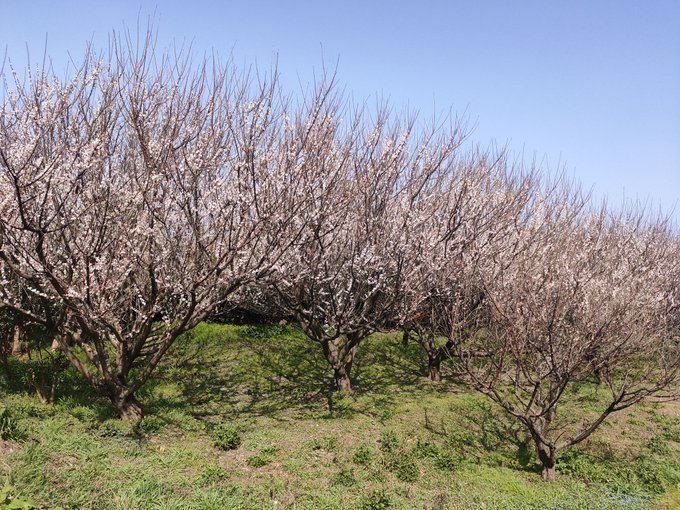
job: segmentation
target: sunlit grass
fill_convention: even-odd
[[[676,508],[680,478],[680,421],[676,407],[648,406],[622,413],[579,448],[565,452],[558,464],[558,481],[548,485],[540,481],[532,447],[523,430],[483,397],[469,392],[448,373],[443,384],[431,384],[424,376],[425,358],[417,345],[402,346],[399,335],[374,335],[361,346],[353,371],[355,395],[333,395],[332,377],[318,347],[292,326],[239,326],[203,324],[179,341],[139,396],[149,415],[136,426],[116,419],[107,402],[97,396],[69,369],[59,389],[60,398],[53,406],[43,405],[29,390],[2,378],[2,405],[11,411],[23,434],[0,454],[0,478],[19,495],[48,507],[91,509],[242,509],[275,508],[316,509],[380,508],[455,509],[611,509]],[[239,443],[232,450],[215,447],[216,432],[223,423],[232,424]],[[598,401],[598,388],[587,387],[573,392],[574,399]],[[14,374],[21,370],[21,360],[12,359]]]

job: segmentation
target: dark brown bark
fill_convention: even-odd
[[[405,347],[407,347],[409,342],[410,332],[408,329],[404,329],[403,331],[402,338],[402,345]]]
[[[452,340],[448,340],[445,345],[437,346],[435,336],[432,330],[427,331],[420,330],[416,339],[426,352],[428,356],[428,376],[431,381],[440,382],[442,378],[441,371],[441,364],[443,360],[449,356],[454,344]]]
[[[9,341],[5,342],[5,339],[0,338],[0,361],[6,373],[9,374],[9,370],[10,370],[9,366],[8,357],[11,350],[9,347]]]
[[[342,392],[352,392],[351,380],[350,379],[351,363],[347,364],[349,365],[338,367],[340,368],[334,368],[334,374],[335,390]]]
[[[541,476],[544,482],[549,482],[554,481],[556,476],[555,466],[556,464],[556,452],[554,448],[549,447],[542,443],[537,445],[537,453],[542,465],[542,472]]]
[[[605,367],[596,367],[593,371],[593,372],[595,379],[596,384],[600,385],[604,384],[605,380]]]
[[[350,375],[353,362],[358,346],[360,338],[357,336],[351,336],[346,338],[337,338],[330,340],[321,341],[324,354],[327,360],[334,370],[334,385],[336,391],[352,391]]]
[[[143,412],[141,406],[134,396],[134,395],[125,396],[125,393],[110,398],[118,413],[120,418],[125,421],[139,421],[143,416]]]
[[[556,476],[555,466],[556,462],[557,447],[546,439],[549,428],[556,415],[556,410],[553,406],[542,416],[538,418],[537,422],[528,425],[529,431],[536,446],[538,458],[542,466],[542,472],[541,476],[544,482],[549,482],[554,481]]]
[[[51,404],[55,402],[56,396],[56,381],[49,384],[43,378],[39,381],[34,381],[34,386],[37,395],[42,404]]]
[[[116,376],[112,376],[109,380],[98,379],[94,384],[97,390],[100,394],[109,398],[121,419],[127,421],[139,421],[143,416],[143,410],[134,393],[134,388],[121,373]]]
[[[428,358],[428,376],[430,380],[436,382],[440,382],[442,377],[441,374],[441,357],[437,355],[433,356],[429,355]]]
[[[132,381],[127,379],[134,362],[142,355],[143,343],[148,337],[144,336],[135,350],[120,348],[116,353],[115,358],[107,353],[107,340],[95,334],[90,337],[94,339],[88,342],[83,341],[81,331],[72,331],[68,336],[63,334],[55,335],[53,346],[64,354],[73,367],[91,383],[99,394],[109,398],[122,420],[137,421],[144,415],[139,402],[135,399],[134,394],[148,379],[167,349],[180,333],[189,329],[188,322],[185,317],[185,321],[167,335],[150,357],[141,373],[136,374]],[[84,350],[90,362],[95,365],[96,370],[85,364],[75,352],[76,345]]]

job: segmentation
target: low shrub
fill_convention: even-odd
[[[356,485],[357,481],[353,474],[351,470],[347,468],[342,468],[339,472],[334,475],[331,482],[333,486],[350,487]]]
[[[4,440],[16,440],[20,439],[22,434],[18,422],[8,408],[4,407],[0,407],[0,437]]]
[[[382,433],[380,440],[380,449],[383,454],[388,455],[396,453],[400,447],[400,442],[396,434],[392,430],[387,430]]]
[[[237,426],[231,423],[221,423],[214,428],[211,435],[212,437],[214,446],[219,449],[225,451],[237,449],[241,444],[241,439],[238,428]]]
[[[386,510],[392,507],[392,502],[389,496],[382,489],[373,491],[366,496],[362,503],[361,510]]]
[[[313,439],[308,443],[310,448],[315,451],[318,450],[324,450],[328,452],[334,453],[338,453],[340,449],[340,443],[338,438],[334,436],[329,436],[319,439]]]
[[[366,466],[371,464],[373,456],[372,450],[369,446],[365,445],[360,445],[356,450],[353,457],[353,461],[355,464],[362,465]]]
[[[411,483],[417,481],[420,475],[418,464],[412,455],[401,455],[391,467],[391,469],[399,480]]]
[[[274,456],[278,449],[274,447],[263,448],[256,456],[251,457],[247,460],[247,464],[251,467],[258,468],[263,467],[269,464],[274,460]]]
[[[164,427],[164,423],[161,419],[156,416],[145,416],[139,421],[135,424],[135,428],[139,433],[148,434],[155,434],[159,432]]]
[[[101,423],[99,427],[99,434],[103,437],[134,437],[136,434],[136,424],[126,421],[118,419],[108,419]]]
[[[199,485],[206,486],[210,486],[219,483],[227,478],[227,473],[222,466],[215,463],[210,464],[206,465],[202,473],[197,477],[197,481]]]

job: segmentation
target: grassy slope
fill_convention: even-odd
[[[45,505],[87,509],[239,509],[262,508],[331,509],[366,508],[464,509],[468,508],[549,509],[680,508],[680,415],[677,405],[648,406],[623,412],[601,428],[583,447],[564,454],[558,466],[559,480],[551,485],[540,482],[532,448],[525,443],[525,434],[487,401],[451,381],[433,385],[421,376],[424,360],[417,345],[402,347],[397,336],[375,335],[364,344],[354,368],[357,394],[353,397],[333,398],[328,392],[329,372],[317,348],[292,327],[243,327],[203,324],[179,342],[139,397],[152,414],[134,428],[114,418],[109,407],[69,370],[58,404],[45,406],[15,383],[22,364],[14,359],[15,384],[0,377],[1,402],[12,411],[25,435],[21,441],[0,442],[0,478],[20,495]],[[236,423],[243,443],[231,452],[215,449],[210,435],[220,422]],[[597,390],[583,387],[573,391],[572,400],[587,409],[597,402]]]

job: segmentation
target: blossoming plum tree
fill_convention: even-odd
[[[627,218],[614,216],[605,209],[592,211],[578,194],[563,187],[551,197],[535,202],[524,221],[517,223],[516,235],[506,237],[498,254],[480,265],[479,275],[490,318],[458,344],[455,355],[469,384],[492,399],[525,426],[536,446],[545,481],[554,479],[557,453],[584,440],[611,414],[649,398],[665,399],[677,391],[680,357],[677,333],[667,323],[668,294],[664,289],[665,275],[672,258],[672,239],[663,222],[647,221],[643,215],[630,214]],[[559,413],[575,383],[592,380],[597,374],[609,393],[599,411],[591,415],[569,412]]]
[[[296,166],[282,157],[287,132],[282,122],[285,106],[276,87],[276,74],[255,79],[209,60],[193,66],[189,54],[156,55],[150,33],[138,51],[128,39],[114,37],[112,52],[103,60],[89,53],[69,80],[61,80],[48,70],[30,71],[25,80],[5,78],[6,98],[0,109],[0,256],[3,278],[0,306],[29,314],[15,294],[7,292],[9,271],[20,277],[31,294],[44,302],[39,319],[54,329],[60,347],[74,367],[103,395],[110,399],[123,419],[137,420],[143,412],[134,396],[178,336],[204,319],[237,288],[265,272],[287,246],[282,231],[296,209],[293,202],[285,212],[279,204],[291,201],[285,183],[295,179]]]
[[[441,362],[452,356],[462,336],[473,333],[485,311],[484,295],[477,277],[479,265],[496,255],[503,237],[509,235],[519,214],[533,197],[535,189],[535,174],[530,171],[521,171],[510,164],[505,153],[483,152],[477,150],[469,153],[456,164],[455,170],[441,175],[411,208],[409,213],[412,242],[408,252],[406,278],[400,313],[400,323],[408,336],[413,336],[426,352],[428,357],[428,377],[435,382],[441,380]]]
[[[362,340],[374,332],[394,326],[397,322],[398,302],[403,292],[405,262],[412,234],[407,217],[411,206],[435,174],[449,168],[454,154],[465,136],[457,123],[448,134],[427,133],[417,140],[412,122],[402,123],[381,109],[372,121],[360,112],[352,116],[338,136],[328,136],[324,145],[311,156],[310,163],[325,168],[327,185],[318,189],[323,195],[305,192],[306,207],[300,216],[301,234],[293,248],[275,269],[267,285],[275,290],[269,301],[286,315],[294,317],[308,337],[321,345],[325,357],[333,369],[335,388],[341,391],[351,391],[350,373],[355,354]]]

